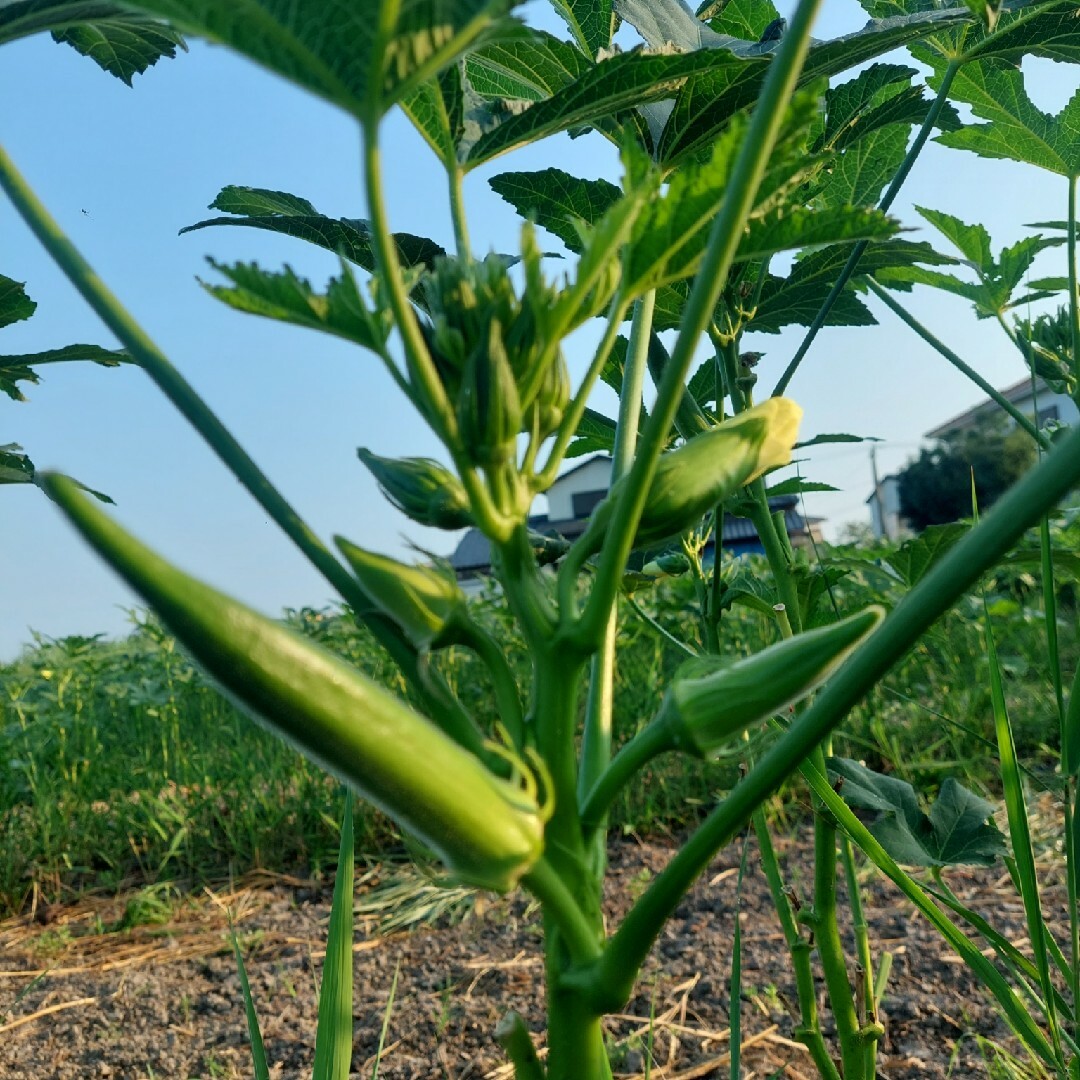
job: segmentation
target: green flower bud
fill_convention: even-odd
[[[472,523],[469,500],[460,482],[445,468],[431,459],[421,458],[390,459],[379,456],[365,448],[359,448],[358,455],[378,482],[381,490],[390,502],[418,524],[448,530],[454,530],[469,527]]]
[[[727,742],[754,723],[777,714],[818,688],[881,622],[885,609],[875,605],[833,624],[785,639],[751,656],[733,662],[711,657],[697,657],[677,672],[657,721],[666,727],[671,746],[697,757],[708,758],[719,752]]]
[[[687,556],[680,552],[671,552],[664,555],[659,556],[644,566],[642,572],[646,575],[653,577],[668,576],[679,576],[689,571],[690,567],[690,562]]]
[[[377,607],[401,627],[412,644],[421,651],[448,644],[455,619],[463,618],[466,610],[466,598],[454,578],[431,567],[404,564],[386,556],[367,551],[341,537],[335,537],[335,543],[350,565],[364,591]]]
[[[555,432],[561,423],[571,396],[572,390],[568,368],[564,357],[560,354],[544,375],[535,402],[535,408],[539,410],[537,418],[537,424],[541,437],[545,438]]]
[[[501,323],[493,318],[488,325],[484,339],[477,345],[469,359],[462,385],[457,408],[459,428],[465,450],[473,464],[487,468],[497,466],[513,456],[516,440],[521,424],[521,411],[516,382],[503,342]]]
[[[88,501],[69,479],[52,475],[43,482],[48,493],[91,544],[149,604],[175,636],[243,709],[358,791],[433,850],[464,882],[498,891],[510,890],[541,856],[546,810],[537,801],[535,776],[514,758],[516,779],[502,780],[431,722],[327,650],[176,569],[133,538]]]
[[[633,544],[638,548],[653,547],[694,527],[711,508],[765,472],[789,463],[803,410],[791,399],[774,397],[686,441],[681,447],[660,456]],[[626,488],[629,477],[621,478],[594,512],[582,543],[598,551],[618,498]]]

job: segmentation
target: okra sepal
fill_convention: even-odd
[[[506,892],[541,858],[548,808],[538,799],[536,779],[528,766],[515,758],[512,779],[502,779],[423,716],[322,647],[177,569],[131,536],[87,499],[70,479],[50,473],[40,483],[94,549],[142,596],[172,633],[241,708],[353,788],[431,848],[462,881],[479,887]]]

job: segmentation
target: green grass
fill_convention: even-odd
[[[0,670],[0,914],[22,909],[35,887],[50,901],[91,889],[171,883],[187,888],[259,868],[316,875],[337,863],[338,785],[223,701],[154,621],[139,613],[126,639],[38,637],[17,661]],[[973,599],[951,613],[844,727],[837,749],[931,792],[946,775],[960,775],[971,786],[1000,795],[981,602]],[[1022,574],[1015,574],[991,588],[990,605],[1020,761],[1036,784],[1053,785],[1058,727],[1045,659],[1045,641],[1039,593]],[[614,827],[641,834],[685,831],[739,778],[737,756],[707,765],[674,758],[647,773],[613,808]],[[635,615],[627,611],[620,639],[616,692],[617,740],[626,739],[658,707],[658,692],[685,657]],[[305,609],[288,613],[289,621],[401,693],[405,689],[391,664],[344,613]],[[493,713],[483,668],[458,649],[439,658],[451,687],[488,729]],[[693,641],[688,586],[679,580],[637,597],[658,623]],[[724,616],[725,641],[734,649],[757,648],[771,640],[772,626],[758,611],[736,604]],[[856,570],[833,586],[834,600],[843,612],[890,596],[878,573]],[[384,817],[360,803],[356,823],[357,850],[372,855],[400,850],[400,839]],[[1076,653],[1074,595],[1068,585],[1059,595],[1059,620],[1066,670],[1072,670]],[[495,604],[479,601],[480,613],[519,667],[525,662],[505,615]],[[797,791],[770,807],[775,819],[798,816],[802,797]]]

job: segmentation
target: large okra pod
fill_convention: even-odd
[[[544,814],[537,801],[535,779],[524,765],[517,770],[518,780],[502,780],[425,718],[328,651],[178,570],[139,542],[88,501],[68,478],[49,474],[42,485],[89,542],[154,609],[174,635],[245,711],[299,748],[307,756],[337,775],[434,850],[464,882],[499,891],[509,890],[542,854]]]

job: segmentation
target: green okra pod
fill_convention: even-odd
[[[424,717],[327,650],[175,568],[139,542],[89,502],[70,479],[50,473],[41,485],[100,555],[155,609],[162,621],[231,698],[255,718],[350,785],[431,848],[464,882],[498,891],[511,889],[542,855],[546,808],[538,802],[535,776],[517,759],[512,780],[501,779]]]
[[[363,590],[376,606],[401,627],[412,645],[421,651],[451,643],[455,622],[466,619],[466,597],[453,577],[432,567],[406,564],[386,556],[368,551],[341,537],[335,537],[335,543],[353,570]]]
[[[885,614],[883,607],[876,604],[833,624],[790,637],[744,659],[724,662],[712,657],[690,659],[673,681],[655,723],[664,726],[667,745],[701,758],[711,757],[733,738],[754,723],[769,718],[808,695],[828,679],[860,642],[878,626]]]

